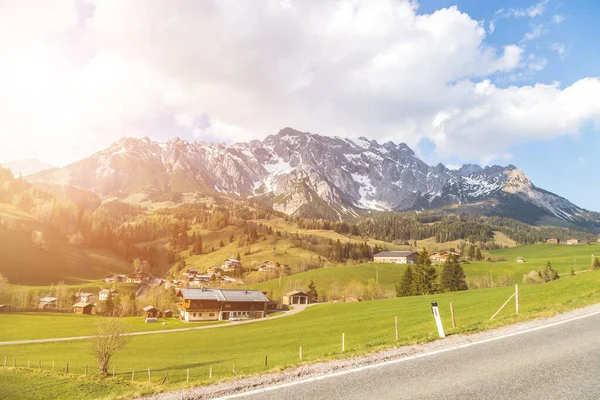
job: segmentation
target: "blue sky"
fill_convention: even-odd
[[[259,0],[245,2],[222,0],[151,2],[147,1],[57,0],[52,2],[20,1],[0,2],[0,88],[0,162],[32,158],[62,166],[100,150],[124,136],[168,140],[172,138],[230,143],[263,138],[285,127],[331,136],[360,137],[407,143],[428,163],[454,166],[470,162],[519,166],[537,185],[589,209],[600,211],[600,181],[596,177],[599,166],[600,87],[598,29],[600,2],[579,0],[498,1],[484,0]]]
[[[524,45],[535,50],[536,54],[548,61],[542,70],[512,81],[503,76],[491,78],[498,86],[521,85],[533,85],[539,82],[550,84],[556,80],[566,87],[583,77],[600,77],[600,49],[598,21],[600,17],[600,2],[591,0],[547,1],[543,15],[532,17],[505,17],[495,13],[501,9],[526,9],[541,3],[522,1],[462,1],[429,0],[420,2],[419,12],[428,13],[444,7],[458,5],[459,9],[480,21],[484,21],[489,32],[489,23],[493,21],[495,26],[494,33],[488,33],[486,42],[496,46],[520,41],[526,33],[534,31],[537,26],[542,26],[541,35]],[[583,208],[600,211],[600,145],[600,134],[593,124],[588,123],[572,135],[520,144],[510,149],[511,158],[504,160],[492,160],[501,164],[512,163],[524,171],[537,186],[564,196]],[[425,159],[431,163],[440,162],[458,165],[464,160],[449,158],[440,158],[433,152],[429,143],[419,143]],[[564,46],[564,54],[560,55],[556,50]]]

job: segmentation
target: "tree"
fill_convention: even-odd
[[[236,259],[239,261],[241,261],[241,257],[239,252],[238,251]]]
[[[5,291],[8,286],[8,279],[6,278],[0,273],[0,295]]]
[[[540,274],[544,281],[544,282],[548,282],[550,281],[559,279],[559,276],[557,271],[552,268],[550,261],[548,261],[545,268],[544,269],[540,271]]]
[[[478,262],[479,261],[483,260],[483,256],[478,246],[475,251],[475,258]]]
[[[117,352],[125,348],[129,340],[125,333],[124,325],[121,319],[110,317],[103,317],[100,322],[96,325],[94,336],[90,339],[89,346],[90,353],[97,359],[99,366],[99,371],[102,376],[107,376],[110,361]]]
[[[469,260],[473,260],[475,258],[476,254],[476,247],[475,245],[471,245],[469,248],[468,253],[468,258]]]
[[[234,235],[232,232],[229,238],[229,243],[233,243],[233,242],[235,239]]]
[[[194,242],[192,250],[192,254],[193,254],[197,255],[202,254],[202,245],[203,247],[202,239],[200,235],[197,235]]]
[[[408,265],[401,280],[395,285],[395,291],[397,297],[401,297],[410,296],[414,294],[413,280],[413,273],[412,266]]]
[[[225,246],[225,243],[222,241],[224,240],[220,240],[219,245],[220,249],[221,248]]]
[[[437,273],[435,269],[431,264],[431,260],[427,249],[423,249],[419,254],[415,268],[413,280],[414,280],[414,290],[417,295],[431,294],[437,292],[438,286],[436,282],[437,278]]]
[[[309,297],[311,302],[316,302],[318,299],[318,293],[314,281],[311,279],[308,285],[308,289],[307,293]]]
[[[442,285],[445,290],[450,291],[454,291],[467,290],[468,288],[467,284],[466,284],[464,271],[457,256],[451,254],[443,264],[442,281]]]
[[[596,257],[594,260],[593,265],[593,269],[596,270],[600,269],[600,259]]]

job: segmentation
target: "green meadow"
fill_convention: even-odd
[[[504,285],[520,284],[525,273],[543,268],[549,260],[553,267],[561,274],[565,275],[569,274],[572,268],[578,273],[588,270],[591,266],[593,253],[600,258],[600,244],[570,246],[566,245],[554,245],[538,244],[485,252],[484,255],[497,259],[505,259],[505,261],[490,262],[486,261],[476,262],[470,262],[462,264],[466,276],[472,282],[489,279],[491,284]],[[335,298],[341,297],[345,293],[343,289],[354,282],[367,285],[370,279],[377,280],[385,291],[392,291],[395,285],[401,278],[406,265],[396,264],[362,263],[364,264],[331,267],[313,270],[252,285],[253,288],[267,291],[275,298],[280,298],[283,293],[295,289],[306,288],[310,280],[314,281],[318,291],[325,291]],[[518,258],[524,258],[523,264],[518,262]],[[441,266],[438,266],[438,272],[441,272]]]
[[[94,359],[88,354],[86,341],[78,341],[23,345],[0,346],[0,360],[7,359],[10,366],[16,358],[17,369],[9,368],[1,372],[0,379],[10,379],[13,383],[8,386],[8,398],[16,397],[18,389],[33,377],[44,383],[44,399],[60,398],[78,393],[78,387],[92,379],[98,390],[87,398],[111,398],[209,383],[209,368],[213,370],[213,381],[290,368],[303,363],[356,355],[389,347],[437,340],[436,328],[430,310],[430,301],[438,301],[446,330],[449,335],[474,332],[539,317],[546,317],[600,301],[600,272],[590,272],[539,285],[520,285],[520,314],[516,315],[513,301],[491,322],[490,318],[513,292],[515,287],[501,287],[405,298],[396,298],[357,303],[341,303],[316,305],[289,317],[240,326],[229,325],[216,329],[169,333],[132,337],[128,347],[118,355],[114,362],[116,378],[98,379],[93,369]],[[61,386],[65,367],[68,362],[70,376],[77,376],[69,386]],[[449,307],[450,302],[454,304],[457,326],[454,330],[451,326]],[[399,341],[394,340],[394,316],[399,320]],[[32,371],[38,367],[40,361],[43,370],[47,372],[54,361],[56,373]],[[345,334],[346,352],[341,352],[341,333]],[[81,381],[86,365],[90,365],[90,375]],[[299,346],[303,346],[303,360],[299,360],[298,354]],[[148,384],[147,368],[152,370],[152,382]],[[34,367],[29,371],[25,368],[29,359]],[[186,373],[190,369],[190,383],[186,384]],[[3,326],[12,323],[8,319],[3,321]],[[133,384],[130,376],[136,370]]]
[[[101,318],[101,316],[41,312],[39,313],[0,313],[0,342],[7,341],[73,337],[93,335],[94,328]],[[178,319],[170,318],[166,319],[162,318],[158,319],[158,323],[145,323],[145,317],[138,316],[136,317],[122,317],[126,328],[130,332],[144,332],[195,327],[227,323],[222,321],[199,323],[191,325],[183,322]]]

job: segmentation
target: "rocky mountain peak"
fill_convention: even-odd
[[[31,179],[49,182],[60,180],[92,190],[101,195],[123,197],[136,193],[140,199],[153,193],[176,192],[216,192],[245,197],[258,197],[277,210],[290,214],[301,213],[317,217],[341,218],[366,210],[382,210],[395,211],[433,209],[450,205],[463,206],[493,199],[503,202],[506,196],[515,196],[552,216],[567,220],[579,212],[578,208],[564,199],[535,187],[522,171],[513,166],[504,167],[496,165],[483,167],[467,163],[455,172],[440,164],[430,166],[418,158],[407,144],[388,142],[382,144],[364,137],[349,139],[312,134],[287,127],[263,139],[229,145],[200,142],[192,143],[176,138],[164,143],[152,142],[148,139],[123,138],[104,151],[80,162],[57,171],[37,174]]]

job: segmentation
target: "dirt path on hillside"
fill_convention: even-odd
[[[169,329],[163,330],[127,333],[126,336],[136,336],[157,334],[164,333],[182,332],[209,329],[214,329],[261,322],[268,321],[293,315],[298,313],[309,307],[320,303],[314,303],[316,304],[300,305],[294,305],[292,309],[281,314],[273,316],[269,316],[265,318],[240,321],[232,321],[226,324],[213,325],[196,327]],[[75,337],[53,338],[12,341],[0,342],[0,346],[7,345],[32,344],[57,342],[83,340],[92,338],[94,336],[79,336]]]

